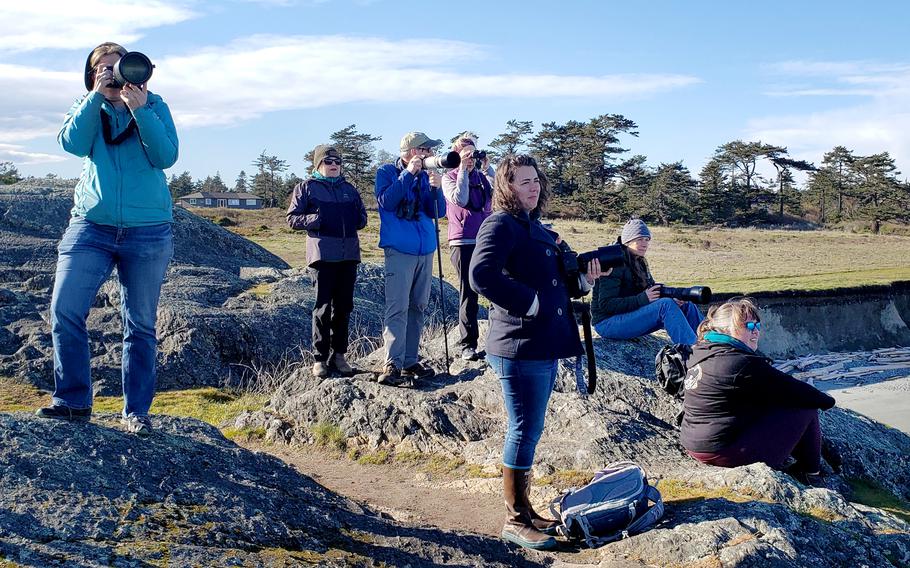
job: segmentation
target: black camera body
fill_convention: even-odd
[[[592,251],[577,253],[570,248],[564,241],[559,243],[562,263],[565,278],[571,297],[578,298],[584,295],[581,291],[579,281],[580,275],[587,273],[589,262],[595,259],[599,260],[602,269],[622,266],[624,262],[624,255],[621,245],[617,244],[601,247]]]
[[[474,167],[478,169],[482,167],[484,161],[487,157],[487,152],[483,150],[475,150],[472,155],[472,159],[474,160]]]
[[[685,301],[689,301],[698,304],[707,304],[711,302],[712,292],[710,288],[706,286],[678,287],[672,287],[660,285],[660,296]]]
[[[141,85],[145,84],[151,77],[155,66],[147,56],[139,52],[127,52],[112,66],[106,68],[112,71],[113,79],[106,87],[121,88],[126,84]],[[86,60],[85,73],[85,87],[90,92],[94,86],[94,70],[90,65],[90,57]]]

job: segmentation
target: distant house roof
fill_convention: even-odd
[[[253,194],[245,193],[223,192],[198,192],[182,196],[178,199],[187,199],[191,198],[198,199],[204,198],[221,199],[253,199],[262,200],[263,198]]]

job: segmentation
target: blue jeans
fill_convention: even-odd
[[[73,218],[59,243],[55,282],[51,303],[51,319],[54,354],[55,389],[53,395],[53,404],[78,409],[91,408],[93,400],[89,343],[86,320],[98,290],[116,266],[121,287],[121,312],[123,323],[122,381],[125,402],[123,412],[125,416],[148,414],[155,391],[157,343],[155,327],[159,295],[168,264],[173,254],[172,230],[170,223],[141,227],[121,228],[95,224],[80,218]]]
[[[696,342],[696,330],[703,318],[695,305],[690,302],[685,302],[681,308],[672,298],[661,298],[633,311],[611,316],[594,324],[594,328],[601,337],[612,339],[630,339],[646,335],[660,329],[666,329],[673,343],[692,345]]]
[[[508,426],[503,451],[503,465],[512,469],[530,469],[533,463],[534,453],[544,428],[545,411],[554,385],[557,372],[557,360],[532,360],[507,358],[488,354],[486,359],[494,372],[499,377],[503,393],[504,403],[508,416]]]

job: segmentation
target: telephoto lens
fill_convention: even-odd
[[[423,167],[427,169],[437,169],[444,168],[449,169],[458,167],[461,162],[461,156],[456,152],[453,151],[443,156],[431,156],[423,159]]]
[[[600,263],[601,269],[606,270],[607,268],[623,266],[624,260],[624,256],[622,246],[618,244],[601,247],[595,250],[579,254],[578,257],[578,268],[581,273],[586,273],[588,268],[588,263],[592,260],[597,259]]]
[[[141,85],[145,84],[151,77],[154,67],[149,58],[145,55],[139,52],[127,52],[113,67],[113,73],[116,86],[122,86],[126,84]]]
[[[671,298],[685,301],[689,301],[698,304],[705,304],[710,303],[712,296],[712,292],[710,288],[706,286],[680,287],[671,287],[661,285],[660,292],[661,297]]]

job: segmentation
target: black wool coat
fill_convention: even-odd
[[[516,216],[500,211],[487,218],[480,227],[470,265],[469,282],[474,291],[490,300],[493,305],[489,315],[490,327],[486,344],[486,353],[509,358],[539,360],[566,358],[581,354],[582,348],[565,278],[559,249],[554,236],[539,221],[524,214]],[[526,316],[532,305],[536,293],[540,308],[535,316]]]

